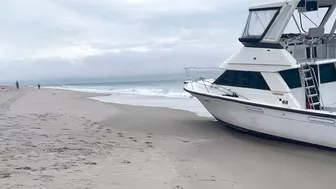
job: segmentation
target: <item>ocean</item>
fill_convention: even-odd
[[[99,94],[108,94],[107,96],[103,96],[91,97],[91,99],[109,103],[114,103],[131,105],[153,107],[164,107],[168,108],[184,110],[193,112],[200,116],[204,116],[208,117],[211,116],[198,100],[194,98],[188,93],[183,90],[183,80],[167,80],[165,81],[139,81],[117,82],[88,83],[74,84],[67,84],[55,85],[43,86],[46,88],[50,88],[67,90],[76,91]]]

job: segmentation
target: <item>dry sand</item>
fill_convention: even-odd
[[[34,89],[23,89],[19,91],[10,88],[0,89],[0,188],[99,188],[128,189],[132,188],[143,189],[215,189],[236,188],[240,189],[303,188],[317,188],[322,189],[335,188],[336,168],[336,152],[294,144],[267,140],[240,133],[226,127],[210,118],[199,117],[189,112],[160,108],[153,108],[129,106],[103,103],[87,99],[90,94],[44,89],[39,91]]]

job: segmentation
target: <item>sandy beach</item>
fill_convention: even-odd
[[[330,189],[335,188],[336,162],[336,153],[333,151],[289,143],[264,139],[237,132],[215,121],[211,118],[200,117],[190,112],[163,108],[154,108],[112,104],[91,100],[87,98],[97,95],[76,92],[47,89],[40,90],[25,88],[18,91],[11,88],[2,88],[0,94],[0,188],[63,188],[128,189],[132,188],[143,189],[217,189],[232,188],[239,189],[302,188],[309,189],[317,188]]]

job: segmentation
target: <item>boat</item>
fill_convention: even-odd
[[[199,76],[202,72],[196,68],[186,68],[189,77],[184,83],[184,90],[197,98],[212,116],[223,123],[240,129],[310,144],[332,148],[336,148],[336,22],[334,14],[336,6],[336,0],[288,0],[280,2],[264,4],[250,7],[248,17],[241,36],[238,40],[242,44],[240,50],[225,60],[218,68],[221,72],[215,77],[207,77]],[[193,72],[199,73],[193,77]]]

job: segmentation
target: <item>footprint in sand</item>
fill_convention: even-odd
[[[145,142],[146,145],[147,143],[147,147],[152,148],[154,147],[152,142],[147,142],[149,141]]]
[[[31,171],[35,171],[37,170],[30,167],[26,166],[22,167],[14,168],[17,170],[22,170]]]
[[[123,160],[122,163],[126,164],[130,164],[131,162],[127,160]]]
[[[5,179],[3,178],[7,178],[11,177],[11,174],[7,172],[3,172],[2,174],[0,171],[0,180],[1,178]]]
[[[87,162],[84,164],[89,165],[97,165],[97,163],[95,162]]]
[[[129,140],[130,138],[133,142],[137,142],[138,141],[134,138],[136,137],[129,137]]]

